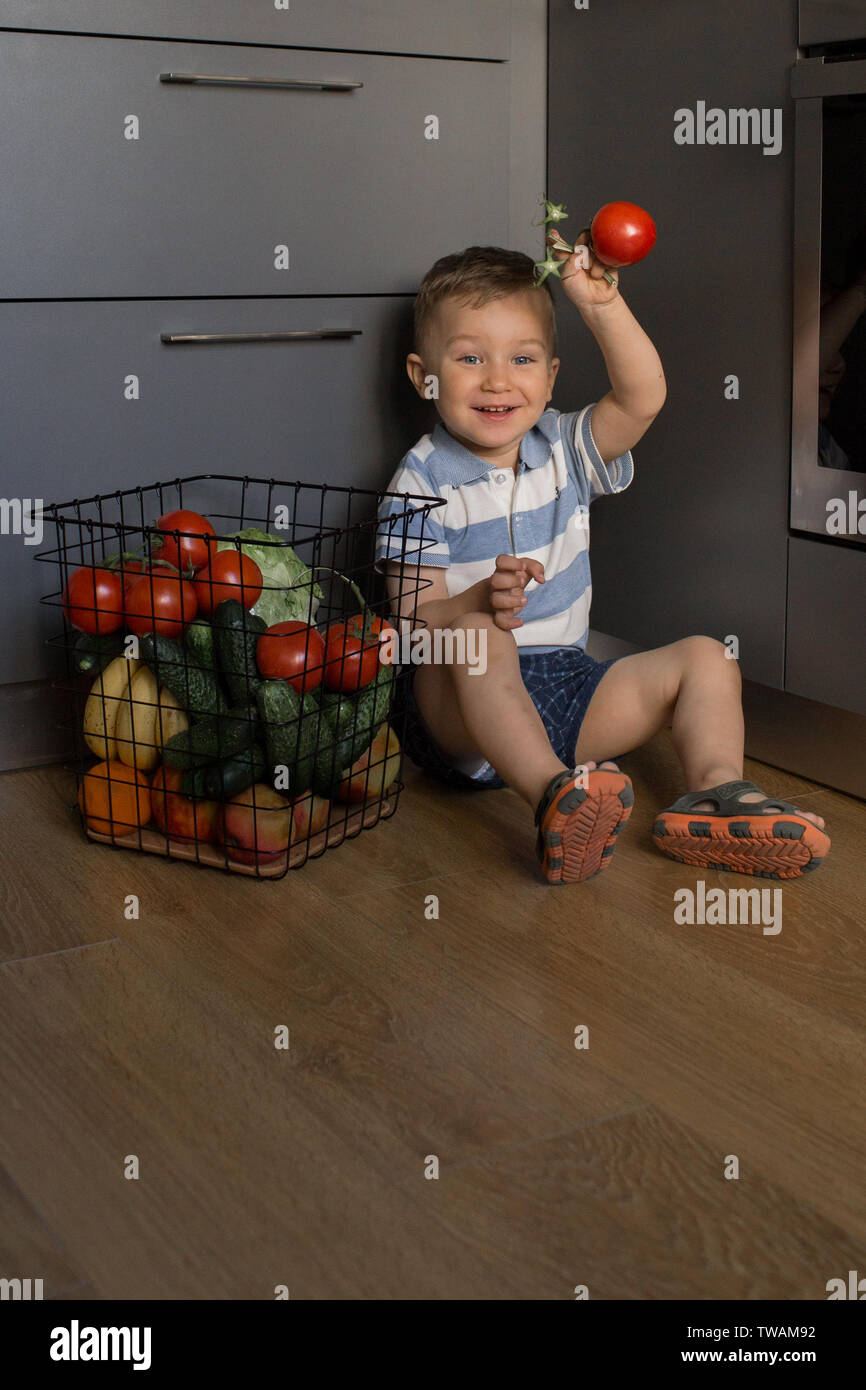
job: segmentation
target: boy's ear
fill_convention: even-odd
[[[551,400],[553,387],[560,364],[560,359],[556,357],[551,359],[549,370],[548,395],[547,400]]]
[[[413,352],[408,355],[406,361],[406,368],[410,379],[419,395],[424,399],[425,371],[423,361],[419,355]]]

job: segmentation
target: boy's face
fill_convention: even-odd
[[[438,304],[429,328],[427,353],[423,359],[413,352],[407,359],[407,370],[420,395],[425,395],[424,378],[433,373],[438,379],[437,408],[445,426],[458,441],[483,460],[512,468],[516,463],[521,439],[536,423],[550,400],[560,359],[548,357],[548,317],[541,290],[528,287],[475,308],[451,295]]]

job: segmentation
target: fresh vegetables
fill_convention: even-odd
[[[171,563],[180,571],[195,570],[205,565],[209,557],[208,543],[202,536],[215,534],[212,523],[199,513],[185,509],[178,509],[162,515],[157,522],[157,529],[164,534],[160,551],[160,559]]]
[[[235,754],[198,770],[192,775],[201,779],[204,795],[219,800],[227,800],[256,782],[263,781],[267,774],[267,761],[263,747],[257,742]]]
[[[100,761],[80,781],[79,803],[89,829],[115,838],[151,821],[170,839],[205,843],[219,837],[231,857],[245,864],[268,863],[328,825],[331,797],[352,801],[372,798],[393,781],[399,767],[400,747],[387,725],[396,674],[380,638],[395,631],[384,618],[374,617],[355,581],[333,569],[310,570],[289,545],[254,527],[220,537],[202,514],[179,508],[143,529],[145,541],[139,550],[125,550],[72,574],[62,599],[67,622],[78,629],[71,640],[73,670],[93,681],[84,708],[84,741]],[[358,611],[319,630],[313,622],[325,594],[314,579],[322,573],[349,586]],[[130,633],[139,639],[137,658],[127,658]]]
[[[124,646],[124,631],[120,629],[110,634],[93,634],[83,633],[77,638],[73,648],[73,667],[76,673],[94,675],[104,670],[114,657],[121,654]]]
[[[233,548],[216,553],[207,565],[197,571],[195,578],[195,591],[199,607],[203,613],[210,615],[219,604],[226,600],[233,599],[238,601],[246,608],[251,609],[261,595],[263,581],[260,567],[249,557]]]
[[[374,682],[357,695],[327,692],[322,697],[324,731],[320,740],[315,769],[314,789],[326,796],[330,796],[346,771],[353,765],[373,740],[375,732],[388,719],[393,695],[395,675],[394,666],[381,666]]]
[[[262,725],[267,762],[273,768],[286,768],[288,777],[288,791],[294,797],[309,791],[313,784],[322,712],[314,696],[307,694],[302,698],[292,685],[282,680],[265,680],[255,694]]]
[[[109,634],[123,627],[124,617],[123,587],[120,577],[112,571],[98,567],[77,568],[71,575],[62,596],[64,611],[69,624],[86,634]]]
[[[257,644],[267,628],[264,619],[249,612],[238,600],[230,599],[219,604],[213,618],[214,645],[218,662],[232,703],[239,703],[253,699],[265,671],[257,666],[256,658]]]
[[[169,638],[148,632],[140,638],[139,648],[142,656],[160,683],[166,686],[192,718],[217,714],[226,708],[226,700],[219,686],[215,672],[200,667],[183,647]]]
[[[124,604],[127,629],[139,636],[151,631],[172,638],[179,638],[188,624],[195,618],[198,606],[195,588],[179,576],[145,574],[134,582],[126,592]]]
[[[377,636],[371,640],[365,636],[362,616],[358,616],[345,622],[333,624],[327,629],[325,640],[325,664],[323,680],[326,689],[333,691],[351,692],[369,684],[376,677],[379,666],[379,641]]]
[[[217,664],[213,628],[209,620],[198,616],[188,627],[184,635],[184,644],[198,665],[207,670],[217,670]]]
[[[620,201],[605,204],[596,214],[592,221],[590,230],[591,246],[598,260],[612,268],[632,265],[644,258],[656,243],[656,230],[654,221],[646,211],[633,203]]]
[[[292,619],[313,623],[323,594],[319,585],[312,582],[312,572],[297,555],[290,545],[255,527],[251,527],[234,532],[234,537],[241,542],[240,551],[256,564],[262,578],[263,588],[252,604],[246,605],[269,626]],[[235,540],[223,539],[218,542],[218,551],[229,550],[236,554]],[[224,597],[239,597],[235,594]]]
[[[649,253],[656,241],[656,229],[653,219],[645,210],[632,203],[620,201],[606,204],[597,212],[590,226],[582,230],[588,234],[588,247],[601,263],[614,268],[635,264]],[[561,277],[561,270],[569,263],[554,256],[554,251],[573,253],[578,245],[571,246],[556,230],[545,260],[535,264],[536,284],[541,285],[550,273]],[[564,205],[556,205],[545,199],[545,215],[540,225],[555,224],[567,217]],[[606,270],[603,277],[612,285],[617,282]]]
[[[250,745],[255,739],[258,732],[258,718],[256,704],[235,707],[223,713],[199,720],[188,729],[177,734],[167,741],[162,750],[164,762],[169,766],[184,770],[234,755]]]
[[[257,641],[255,658],[259,670],[267,679],[285,679],[299,694],[314,689],[322,682],[325,645],[321,636],[314,627],[295,619],[271,625]]]

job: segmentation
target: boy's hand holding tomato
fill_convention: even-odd
[[[574,243],[576,253],[572,254],[553,249],[558,238],[555,232],[549,233],[547,238],[549,254],[553,254],[557,260],[568,260],[569,264],[559,274],[565,293],[579,309],[607,304],[620,296],[617,285],[610,285],[604,276],[607,271],[618,280],[619,270],[612,270],[595,256],[588,246],[589,234],[583,231]]]
[[[489,581],[488,598],[489,607],[497,626],[507,631],[523,625],[521,613],[527,601],[522,590],[532,579],[544,584],[544,566],[538,561],[528,557],[518,557],[508,554],[497,555],[495,570]]]

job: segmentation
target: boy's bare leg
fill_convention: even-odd
[[[623,657],[605,672],[590,702],[575,749],[575,762],[620,755],[641,745],[664,727],[671,727],[673,743],[683,768],[688,791],[694,792],[743,777],[744,728],[741,701],[741,678],[738,663],[727,656],[724,644],[705,636],[694,636],[655,650]],[[825,821],[814,813],[798,812],[822,829]],[[762,799],[761,793],[747,793],[741,798],[744,804]],[[713,810],[712,804],[704,801],[693,809]]]
[[[486,669],[473,674],[470,665],[425,665],[418,668],[414,681],[414,696],[425,724],[445,756],[460,760],[477,755],[486,758],[502,778],[535,809],[552,778],[567,769],[552,749],[542,721],[521,679],[517,646],[512,633],[497,626],[492,616],[480,612],[467,614],[451,623],[452,629],[478,629],[480,642],[486,642]]]

